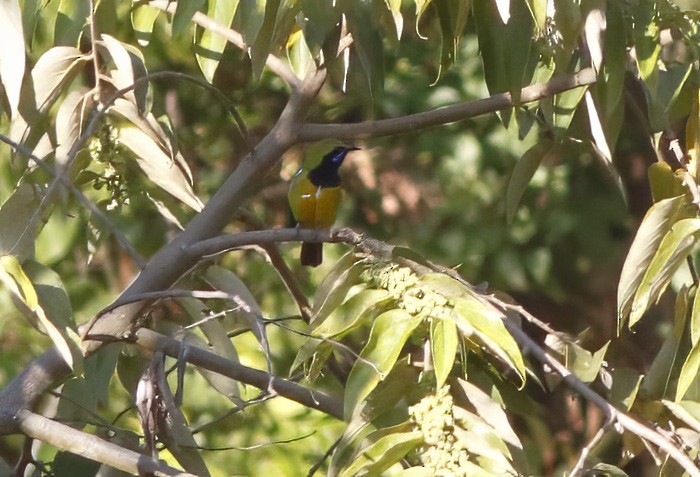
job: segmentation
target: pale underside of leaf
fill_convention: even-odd
[[[25,48],[22,21],[19,2],[15,0],[0,0],[0,45],[0,80],[4,88],[10,107],[10,119],[17,116],[20,94],[25,68]]]

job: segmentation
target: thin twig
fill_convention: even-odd
[[[331,445],[321,457],[309,470],[306,477],[312,477],[320,468],[323,464],[333,452],[340,442],[343,436],[341,436]]]
[[[100,83],[101,69],[99,55],[97,49],[98,33],[95,18],[95,0],[88,0],[89,8],[90,39],[91,47],[92,51],[91,52],[93,67],[95,85],[93,91],[93,98],[96,104],[100,104],[102,100],[102,89]]]
[[[608,421],[600,428],[589,442],[584,446],[576,463],[569,474],[569,477],[576,477],[583,469],[590,452],[599,444],[605,435],[610,429],[612,426],[612,422]]]

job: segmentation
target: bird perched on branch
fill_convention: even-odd
[[[288,195],[289,203],[293,214],[299,226],[306,228],[328,228],[332,226],[336,217],[336,212],[342,195],[339,169],[348,152],[359,149],[354,147],[337,146],[323,157],[319,163],[311,168],[303,164],[292,178]],[[301,250],[301,265],[316,267],[322,262],[322,243],[303,242]]]

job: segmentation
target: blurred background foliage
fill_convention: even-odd
[[[522,141],[516,124],[506,129],[495,114],[424,131],[359,143],[363,151],[353,154],[344,165],[345,197],[337,223],[397,245],[405,245],[433,261],[458,270],[470,283],[485,283],[511,295],[554,328],[577,334],[590,329],[585,338],[595,349],[615,335],[615,291],[620,268],[639,220],[651,202],[646,185],[646,166],[657,159],[639,138],[647,136],[645,124],[625,122],[614,154],[625,185],[626,200],[603,164],[589,152],[571,145],[549,160],[536,172],[511,223],[506,220],[505,192],[514,163],[544,134],[534,127]],[[247,407],[244,412],[231,412],[231,403],[209,388],[199,375],[188,369],[183,409],[205,449],[206,461],[215,475],[304,475],[342,431],[343,423],[280,398]],[[347,93],[328,88],[320,96],[311,118],[315,122],[351,122],[373,117],[394,117],[488,96],[474,22],[469,20],[454,63],[438,81],[440,38],[434,11],[429,8],[421,22],[423,38],[417,36],[414,15],[406,14],[402,40],[385,39],[385,92],[379,101],[370,102],[365,79],[359,68],[350,68]],[[78,323],[83,323],[111,301],[137,273],[137,267],[108,234],[101,233],[79,204],[66,195],[60,206],[63,213],[53,214],[36,241],[36,260],[54,269],[63,278]],[[190,83],[165,80],[152,83],[154,116],[168,115],[179,147],[194,173],[197,195],[206,202],[248,151],[225,106],[208,92]],[[82,179],[94,187],[84,189],[106,212],[146,259],[178,233],[145,195],[162,196],[118,150],[91,164]],[[212,83],[230,95],[255,140],[270,130],[285,105],[287,94],[284,84],[267,70],[255,81],[247,55],[227,47]],[[253,248],[222,256],[217,262],[242,277],[268,317],[294,316],[296,308],[265,258]],[[49,340],[24,326],[5,290],[0,290],[0,388],[49,345]],[[247,208],[268,227],[288,225],[287,182],[305,153],[303,147],[290,151],[276,170],[271,170]],[[190,30],[173,38],[168,21],[160,16],[149,44],[140,48],[149,71],[198,72]],[[533,441],[527,444],[536,463],[537,445],[562,447],[540,457],[539,468],[529,469],[534,475],[553,470],[548,458],[558,465],[577,453],[580,444],[562,423],[560,429],[532,429]],[[98,9],[99,31],[135,45],[137,40],[128,19],[131,3],[102,0]],[[25,161],[3,146],[0,150],[0,202],[6,199],[21,179],[42,185],[47,179],[39,170],[26,177]],[[98,404],[102,418],[139,433],[138,421],[124,389],[114,380],[108,398]],[[53,19],[61,1],[46,1],[35,20],[29,62],[31,66],[54,42]],[[284,328],[269,327],[275,370],[284,374],[304,339]],[[310,295],[323,275],[346,250],[342,245],[326,245],[327,258],[321,271],[295,269]],[[253,337],[244,334],[234,340],[243,364],[264,368],[265,361]],[[644,347],[628,348],[620,341],[620,359],[635,368],[648,364]],[[16,460],[22,442],[18,437],[0,441],[0,455],[9,462]],[[295,263],[298,246],[286,245],[281,247],[289,263]],[[99,429],[112,423],[94,421],[94,415],[79,413],[79,417]],[[176,205],[174,212],[184,224],[193,213]],[[87,87],[94,80],[88,67],[77,80]],[[654,329],[640,331],[650,336],[649,347],[658,339]],[[118,175],[117,189],[111,188],[106,179]],[[247,388],[241,397],[251,399],[258,393]],[[8,116],[0,116],[0,128],[8,129]],[[104,154],[98,137],[90,146]],[[242,223],[231,223],[230,232],[246,227]],[[100,14],[100,9],[117,11],[116,16]],[[337,86],[343,79],[332,75],[331,80]],[[578,117],[571,128],[584,127]],[[309,436],[300,429],[315,429]],[[100,134],[111,134],[107,125]],[[50,448],[39,455],[51,456]]]

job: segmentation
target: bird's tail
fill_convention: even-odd
[[[307,266],[315,267],[321,264],[323,259],[323,243],[315,242],[304,242],[302,243],[300,259],[302,265]]]

